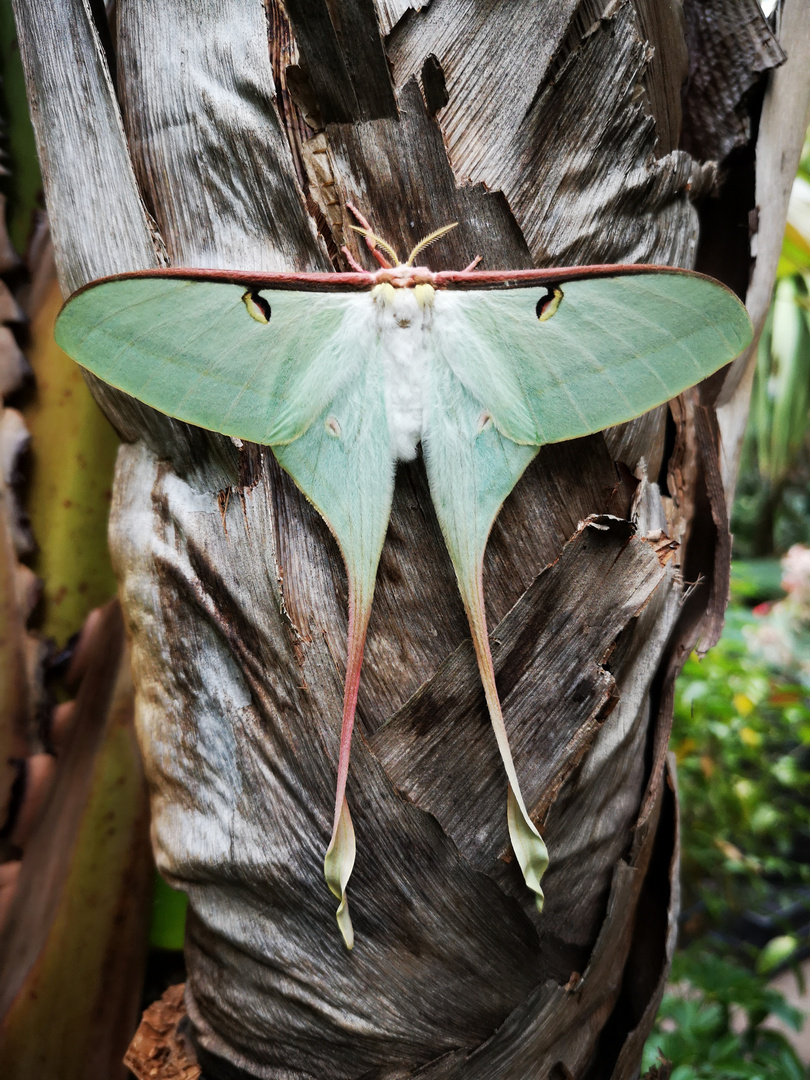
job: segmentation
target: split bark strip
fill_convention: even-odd
[[[25,0],[13,3],[27,84],[35,91],[29,98],[48,205],[60,283],[66,296],[95,277],[158,265],[148,220],[134,176],[107,65],[88,5],[79,0],[67,0],[37,11]]]

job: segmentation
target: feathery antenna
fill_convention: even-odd
[[[459,223],[455,222],[444,226],[436,230],[420,241],[412,250],[405,265],[413,265],[413,261],[416,255],[430,245],[453,229],[457,227]]]
[[[395,265],[400,265],[399,257],[393,248],[373,232],[369,229],[359,227],[354,225],[348,226],[354,231],[364,236],[369,247],[373,252],[376,247],[379,247],[393,258]]]

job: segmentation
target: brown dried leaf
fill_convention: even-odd
[[[138,1080],[199,1080],[201,1070],[189,1040],[184,1036],[179,1025],[186,1017],[183,997],[184,985],[171,986],[158,1002],[153,1003],[144,1013],[138,1029],[125,1055],[124,1062]]]

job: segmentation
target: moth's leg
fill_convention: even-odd
[[[482,261],[482,256],[478,255],[473,260],[461,273],[467,273],[473,271],[478,264]]]
[[[351,267],[354,270],[361,273],[368,273],[354,258],[346,245],[341,247],[341,251]]]
[[[393,269],[391,265],[376,245],[380,244],[394,257],[395,263],[399,264],[399,259],[393,249],[376,235],[367,220],[353,204],[345,203],[346,207],[355,217],[362,228],[356,231],[361,232],[365,239],[369,249],[382,268],[387,269]]]
[[[353,204],[346,202],[346,209],[352,213],[362,228],[366,230],[368,233],[373,234],[373,230],[369,222],[359,210],[353,205]]]

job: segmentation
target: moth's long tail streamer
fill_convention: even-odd
[[[436,363],[431,384],[429,426],[422,443],[433,505],[453,564],[469,624],[492,727],[508,781],[507,822],[511,843],[527,887],[534,893],[538,910],[542,910],[543,892],[539,882],[549,862],[546,847],[527,810],[519,784],[498,695],[486,623],[483,589],[483,559],[490,531],[503,502],[537,452],[536,446],[518,444],[501,435],[482,405],[464,390],[451,371]]]
[[[486,624],[481,568],[479,564],[476,581],[465,582],[460,580],[461,591],[469,622],[472,638],[491,722],[500,754],[509,783],[507,799],[507,822],[511,843],[526,884],[535,895],[535,902],[538,912],[543,911],[544,895],[540,882],[549,862],[546,845],[530,817],[523,799],[508,739],[496,686],[494,670]]]
[[[346,788],[356,707],[366,634],[372,601],[359,594],[357,587],[349,578],[349,605],[348,650],[334,817],[332,835],[324,860],[324,874],[329,889],[340,902],[336,912],[337,922],[347,949],[352,950],[354,943],[354,934],[348,907],[346,888],[354,866],[356,851],[355,835],[346,796]]]

